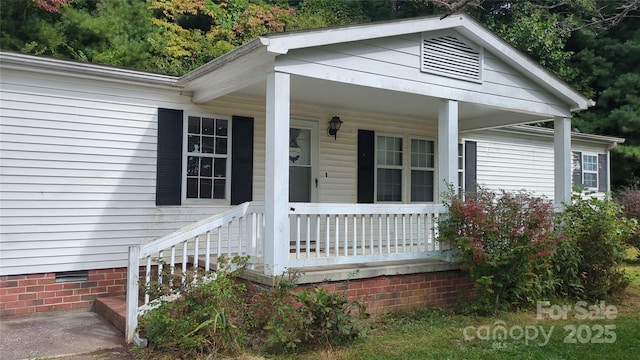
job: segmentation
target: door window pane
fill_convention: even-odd
[[[311,183],[312,179],[311,156],[311,135],[312,133],[310,129],[290,128],[289,147],[289,201],[294,202],[311,202]]]

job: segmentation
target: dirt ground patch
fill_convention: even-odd
[[[113,349],[102,350],[86,354],[73,355],[61,357],[57,357],[56,360],[135,360],[136,358],[131,354],[129,350],[125,348],[117,348]]]

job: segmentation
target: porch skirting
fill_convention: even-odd
[[[329,291],[340,292],[345,292],[350,300],[356,300],[364,302],[367,307],[367,313],[374,316],[395,310],[409,310],[424,307],[432,307],[449,308],[457,305],[472,296],[474,282],[454,264],[439,261],[425,262],[420,263],[382,264],[367,266],[362,264],[358,267],[326,269],[305,269],[305,273],[299,273],[298,286],[299,290],[319,285]],[[275,279],[263,277],[249,271],[241,275],[245,280],[259,287],[265,286],[272,286]],[[326,276],[323,281],[321,276]]]
[[[384,276],[367,279],[362,279],[339,283],[322,283],[321,285],[329,290],[342,291],[346,290],[349,299],[365,301],[367,307],[367,313],[373,316],[394,310],[409,310],[424,307],[436,307],[447,308],[455,306],[469,296],[469,292],[473,289],[473,281],[458,270],[433,273],[426,273],[406,275]]]

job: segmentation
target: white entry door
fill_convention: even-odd
[[[289,148],[289,202],[313,202],[317,201],[317,189],[318,185],[317,180],[318,144],[318,123],[312,121],[296,120],[292,119],[291,122]]]
[[[289,200],[293,209],[296,202],[317,202],[318,182],[317,178],[318,150],[318,122],[291,119],[289,146]],[[290,248],[292,252],[306,251],[315,248],[316,241],[316,219],[312,216],[309,224],[306,217],[300,217],[300,223],[292,216],[290,222]]]

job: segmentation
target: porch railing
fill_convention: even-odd
[[[447,211],[443,205],[429,204],[343,204],[310,203],[291,203],[290,208],[290,253],[288,267],[300,267],[377,262],[385,261],[417,259],[441,256],[445,246],[437,241],[437,219]]]
[[[296,268],[418,259],[442,256],[445,249],[437,240],[437,219],[446,212],[445,206],[430,204],[358,204],[290,203],[289,219],[290,223],[289,252],[284,268]],[[264,204],[249,202],[185,227],[173,233],[146,244],[129,247],[127,298],[126,340],[131,343],[136,332],[139,309],[139,293],[141,288],[145,292],[142,306],[146,306],[152,300],[148,292],[154,282],[175,288],[177,283],[195,279],[212,270],[221,256],[249,255],[249,269],[272,269],[274,264],[264,264],[262,254],[264,246]]]
[[[148,290],[152,283],[152,271],[155,277],[153,280],[160,284],[166,283],[173,288],[176,276],[183,282],[195,279],[206,274],[221,256],[249,255],[249,268],[254,268],[261,258],[264,205],[248,202],[216,215],[189,225],[175,232],[154,241],[138,246],[131,246],[129,250],[128,275],[126,301],[126,339],[129,343],[133,340],[137,326],[139,306],[139,291],[141,287],[145,292],[142,306],[146,306],[151,300]],[[141,275],[141,260],[144,260],[144,274]],[[170,277],[163,282],[162,276]]]

